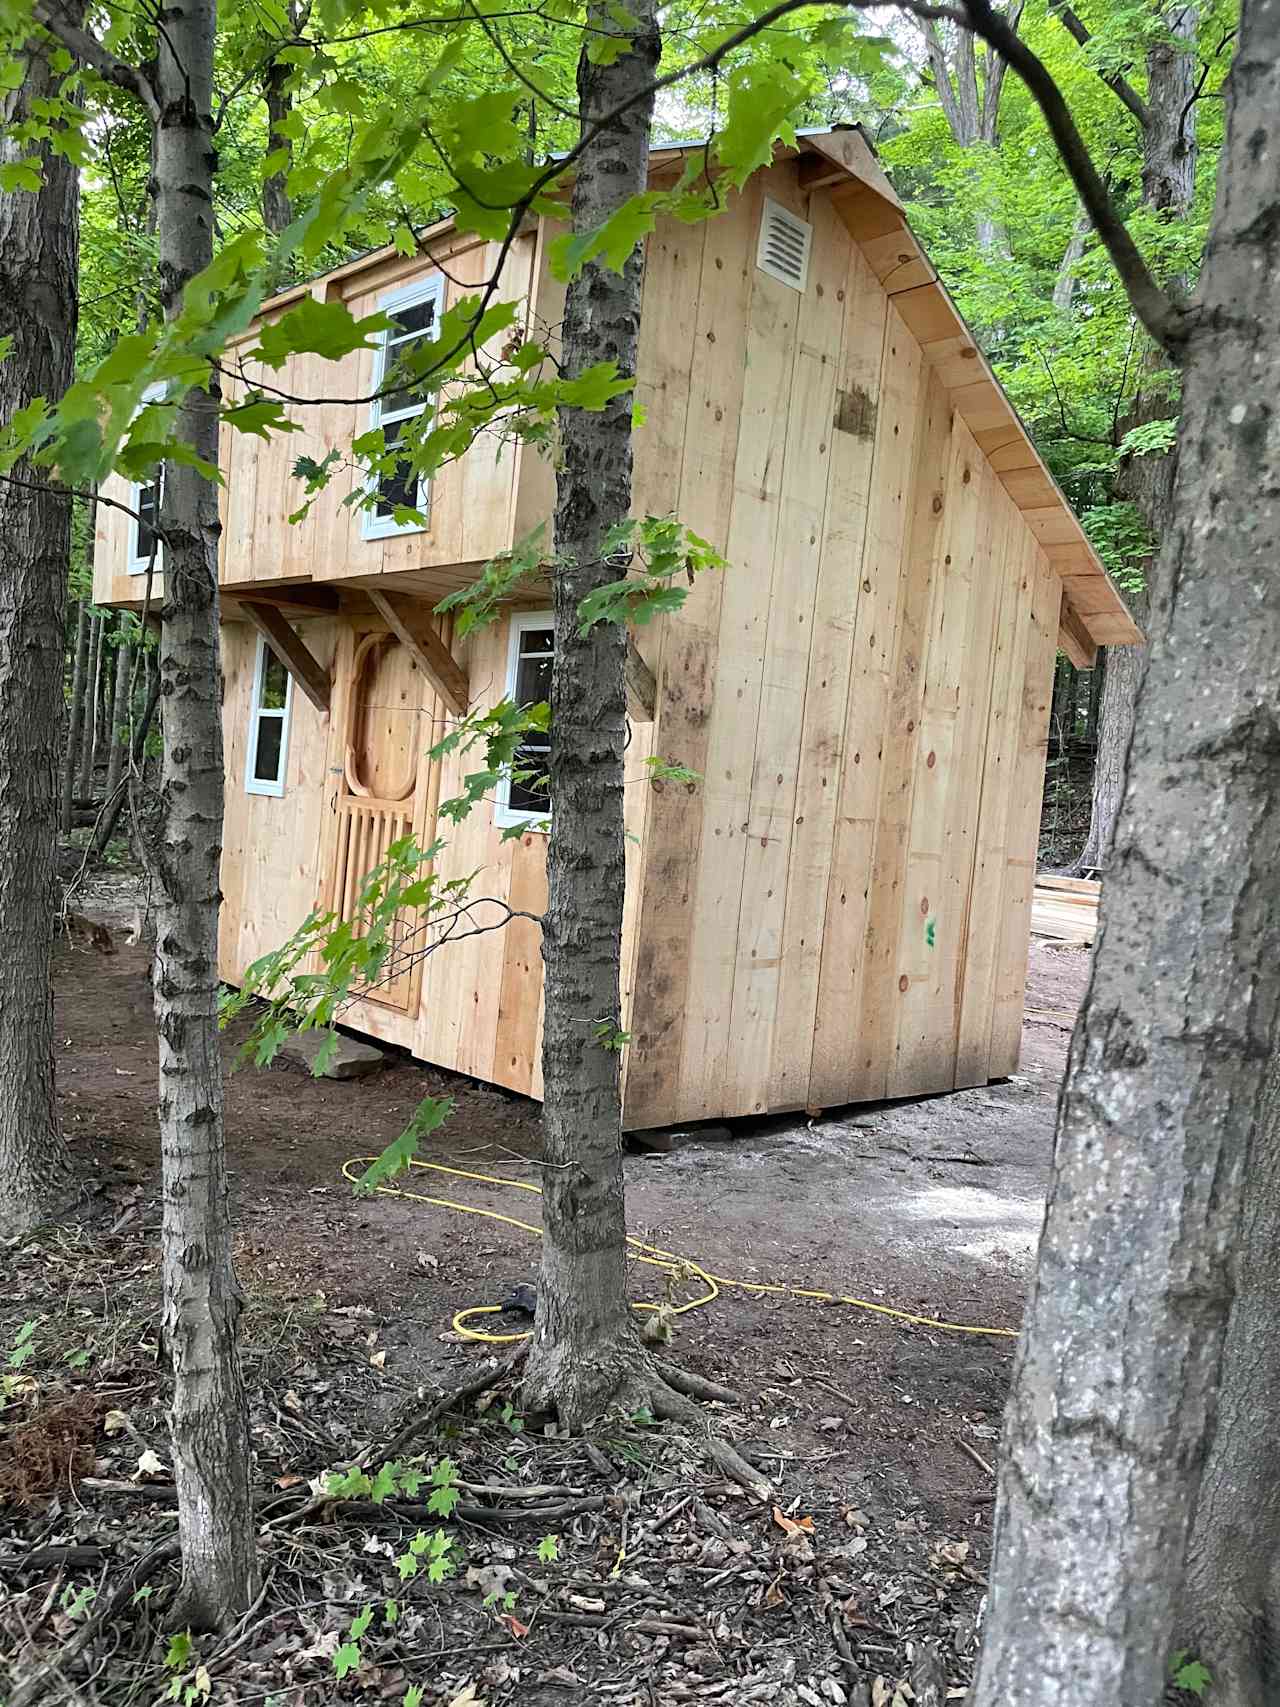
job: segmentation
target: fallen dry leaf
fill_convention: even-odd
[[[792,1518],[783,1513],[779,1507],[775,1505],[772,1509],[773,1520],[782,1531],[789,1536],[805,1533],[810,1534],[814,1533],[814,1522],[812,1516],[807,1515],[799,1518]]]
[[[514,1613],[507,1613],[500,1616],[500,1621],[506,1625],[513,1636],[518,1639],[526,1637],[529,1633],[530,1627],[522,1622]]]
[[[169,1472],[167,1467],[152,1449],[148,1448],[139,1456],[134,1480],[139,1480],[147,1476],[167,1476]]]
[[[579,1610],[590,1613],[603,1613],[605,1609],[605,1600],[571,1593],[567,1597],[568,1604]]]
[[[123,1411],[116,1409],[112,1409],[107,1412],[103,1420],[103,1428],[105,1433],[110,1436],[114,1436],[126,1431],[129,1426],[129,1419]]]
[[[464,1689],[450,1700],[448,1707],[485,1707],[485,1704],[476,1692],[476,1687],[474,1683],[468,1683]]]
[[[370,1365],[376,1369],[380,1370],[384,1368],[386,1361],[387,1354],[385,1350],[379,1350],[371,1355],[369,1359]]]

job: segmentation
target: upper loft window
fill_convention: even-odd
[[[157,533],[163,485],[163,464],[149,481],[133,483],[131,489],[131,507],[135,513],[129,524],[128,570],[129,574],[142,574],[153,568],[158,572],[162,566],[162,550]],[[145,388],[142,398],[142,406],[162,400],[166,394],[166,384],[158,383]]]
[[[390,450],[404,433],[407,424],[423,413],[430,403],[429,393],[405,372],[405,363],[415,350],[435,336],[443,300],[443,276],[436,274],[385,297],[379,305],[395,324],[382,333],[374,364],[374,390],[379,393],[371,407],[370,426],[383,429],[385,447]],[[422,529],[421,521],[396,522],[396,509],[412,508],[425,512],[428,500],[427,481],[415,479],[411,463],[404,458],[390,471],[373,477],[369,489],[376,492],[376,503],[363,512],[363,533],[366,538],[379,538]]]
[[[507,690],[507,696],[521,707],[550,702],[554,641],[554,622],[550,612],[518,613],[512,617]],[[497,793],[496,823],[505,826],[543,821],[549,816],[549,773],[550,735],[544,731],[527,731],[511,767],[516,774],[505,777]]]
[[[247,793],[280,797],[284,795],[293,678],[263,638],[259,636],[251,703],[245,788]]]

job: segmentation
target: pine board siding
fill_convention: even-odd
[[[821,163],[814,191],[786,150],[702,226],[661,219],[647,246],[636,391],[633,513],[677,516],[724,554],[729,567],[697,577],[681,610],[636,628],[633,638],[657,685],[653,719],[630,723],[625,768],[627,867],[621,966],[625,1124],[634,1128],[944,1091],[1008,1074],[1017,1064],[1053,663],[1059,643],[1081,652],[1137,632],[933,271],[863,138],[841,131],[802,139],[800,161]],[[506,693],[512,612],[549,607],[536,585],[463,640],[447,614],[429,618],[455,669],[391,636],[369,590],[416,602],[418,619],[512,543],[549,525],[556,480],[549,460],[490,433],[431,481],[427,528],[373,540],[345,499],[355,487],[350,441],[369,427],[374,351],[331,365],[300,354],[274,375],[249,362],[253,333],[231,355],[230,397],[265,379],[289,394],[299,432],[267,444],[224,428],[222,522],[227,809],[222,857],[221,975],[233,983],[316,909],[351,915],[365,871],[409,825],[446,879],[474,873],[470,909],[449,943],[423,960],[399,960],[343,1014],[344,1022],[430,1062],[538,1098],[544,996],[539,925],[528,917],[546,906],[546,837],[533,827],[505,837],[489,801],[454,826],[439,811],[478,764],[477,753],[428,754],[456,718],[463,679],[473,708]],[[244,617],[252,601],[276,603],[330,684],[327,716],[294,686],[283,795],[245,791],[258,634]],[[305,291],[363,314],[439,265],[447,306],[485,279],[499,248],[442,224],[424,237],[425,256],[367,256],[268,305],[268,318]],[[531,222],[508,251],[498,294],[519,301],[522,331],[557,348],[565,289],[549,272],[554,222]],[[105,505],[96,513],[96,601],[139,608],[146,578],[129,574],[130,517]],[[766,196],[811,225],[807,278],[798,290],[755,265]],[[336,454],[335,477],[300,522],[296,458]],[[653,780],[645,762],[655,755],[696,772],[696,785]],[[129,503],[129,487],[115,480],[103,492]],[[293,668],[318,679],[293,647]]]

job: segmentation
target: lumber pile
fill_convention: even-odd
[[[1033,894],[1031,929],[1033,935],[1055,941],[1086,945],[1092,944],[1096,935],[1100,889],[1100,882],[1041,874],[1037,877]]]

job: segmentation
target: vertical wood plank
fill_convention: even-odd
[[[1061,582],[1038,544],[1033,544],[1034,586],[1022,692],[1021,723],[1015,772],[1012,784],[1005,884],[1001,913],[1002,933],[992,1024],[988,1078],[1004,1077],[1015,1070],[1019,1059],[1028,954],[1031,899],[1034,886],[1052,684],[1062,592]]]
[[[809,284],[800,301],[796,348],[792,371],[777,528],[767,599],[754,754],[745,833],[741,839],[743,865],[730,1024],[730,1046],[725,1055],[721,1094],[726,1105],[753,1112],[771,1107],[776,1079],[773,1048],[784,956],[803,950],[785,938],[786,903],[814,635],[819,570],[824,546],[834,415],[844,314],[839,295],[847,275],[848,237],[826,198],[816,198],[810,210],[812,230]],[[803,1103],[807,1088],[807,1071],[787,1083],[786,1091]]]
[[[864,559],[871,502],[887,301],[858,247],[846,245],[841,356],[832,418],[827,507],[810,652],[790,857],[786,879],[786,903],[768,1105],[773,1108],[801,1107],[808,1101],[830,884],[832,879],[842,772],[849,761],[847,722],[856,638],[865,619]]]
[[[698,773],[704,780],[691,788],[665,783],[649,790],[644,844],[630,880],[637,885],[631,1042],[624,1060],[624,1120],[629,1127],[655,1125],[677,1116],[682,1080],[681,1058],[687,1012],[704,998],[696,932],[702,927],[707,898],[699,879],[711,781],[710,744],[720,690],[716,675],[722,605],[736,569],[700,576],[678,617],[661,623],[659,658],[646,657],[659,679],[657,717],[650,727],[653,751]],[[637,488],[637,504],[654,511],[673,507],[687,524],[727,555],[741,415],[749,408],[742,389],[753,351],[746,332],[753,279],[747,248],[759,211],[761,190],[753,186],[705,229],[700,287],[691,327],[688,427],[674,490],[669,471],[659,490]],[[752,369],[753,386],[771,387],[771,374]],[[772,408],[771,395],[755,405]]]

